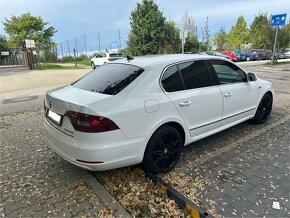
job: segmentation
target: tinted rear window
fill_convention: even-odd
[[[94,92],[111,95],[116,95],[126,87],[142,73],[145,70],[136,66],[124,64],[106,64],[97,68],[86,75],[79,80],[72,84],[72,86],[78,88],[89,91]]]
[[[112,53],[108,55],[111,57],[122,57],[122,54],[116,53]]]

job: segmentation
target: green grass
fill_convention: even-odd
[[[90,66],[90,60],[88,59],[84,59],[76,62],[79,64]]]
[[[81,59],[83,60],[78,60],[77,63],[78,64],[89,66],[90,66],[90,59]],[[72,61],[65,61],[62,63],[68,63],[73,64],[76,62]]]
[[[63,66],[59,64],[53,63],[42,63],[41,68],[45,70],[66,70],[79,69],[83,69],[83,67],[67,66]]]

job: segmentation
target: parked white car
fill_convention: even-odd
[[[100,53],[94,56],[91,60],[91,68],[94,69],[97,67],[95,66],[99,66],[109,62],[123,58],[122,54],[114,52],[103,52],[101,53]]]
[[[290,48],[288,48],[285,50],[285,54],[286,58],[290,58]]]
[[[71,85],[64,86],[47,92],[45,100],[45,128],[48,141],[54,150],[69,162],[89,170],[107,170],[141,163],[146,170],[155,173],[162,173],[170,171],[178,161],[180,156],[182,147],[196,141],[221,131],[249,119],[258,124],[266,122],[271,114],[274,92],[270,82],[258,78],[252,73],[247,73],[237,65],[223,58],[205,55],[187,54],[189,55],[167,55],[130,58],[110,62],[92,71]]]

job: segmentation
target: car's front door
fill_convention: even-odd
[[[211,68],[216,74],[220,83],[219,87],[222,92],[223,97],[224,101],[223,109],[221,126],[232,125],[247,119],[254,115],[256,107],[258,88],[255,82],[248,82],[247,76],[243,70],[242,70],[236,65],[227,61],[219,60],[211,60]]]
[[[162,80],[162,85],[166,92],[166,94],[174,104],[187,126],[192,137],[199,137],[214,130],[220,126],[220,121],[222,113],[223,101],[221,92],[217,85],[212,81],[210,73],[204,61],[202,60],[193,61],[179,64],[168,68],[163,75]]]

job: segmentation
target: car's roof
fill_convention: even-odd
[[[166,55],[153,55],[141,56],[133,57],[133,59],[129,60],[127,60],[127,58],[116,60],[112,63],[123,63],[130,64],[142,67],[146,67],[150,65],[157,64],[167,65],[178,62],[190,60],[201,59],[220,59],[224,60],[224,58],[221,58],[214,56],[203,54],[170,54]]]

